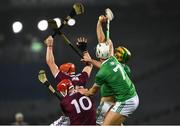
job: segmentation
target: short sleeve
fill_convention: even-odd
[[[129,66],[128,65],[124,65],[124,69],[128,76],[131,77],[131,70]]]
[[[87,72],[83,72],[76,75],[76,76],[72,78],[73,85],[84,86],[86,85],[88,80],[88,76]]]
[[[60,71],[59,72],[55,78],[57,82],[58,83],[64,79],[70,79],[70,76],[65,74]]]
[[[100,71],[96,74],[95,81],[96,85],[98,86],[102,86],[105,82],[104,78],[105,78],[103,73]]]

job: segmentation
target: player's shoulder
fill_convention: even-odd
[[[86,74],[88,73],[84,71],[82,72],[77,74],[77,76],[80,76]]]
[[[80,96],[81,94],[78,92],[74,92],[70,94],[69,93],[68,97]]]
[[[102,66],[107,66],[112,65],[112,62],[117,63],[117,59],[113,56],[110,57],[102,63]]]
[[[84,71],[81,72],[74,75],[71,75],[71,77],[78,77],[84,75],[88,75],[88,73]]]

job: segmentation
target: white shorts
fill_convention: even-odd
[[[96,124],[103,125],[101,124],[105,121],[104,120],[106,114],[113,105],[115,103],[109,102],[102,102],[98,107],[96,113]]]
[[[119,113],[124,116],[127,116],[128,118],[128,115],[133,113],[137,108],[139,104],[139,100],[138,95],[135,96],[123,102],[116,102],[113,108],[111,108],[111,111],[114,112]]]
[[[57,120],[55,121],[51,124],[49,125],[52,126],[70,126],[70,121],[69,117],[63,116],[62,116]]]

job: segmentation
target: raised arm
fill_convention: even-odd
[[[108,42],[110,45],[110,56],[113,56],[114,54],[114,47],[112,42],[110,38],[108,41]]]
[[[87,62],[91,64],[97,68],[100,68],[101,64],[101,62],[93,59],[89,57],[85,57],[81,60]]]
[[[83,68],[82,72],[86,72],[88,75],[89,78],[93,67],[93,65],[92,64],[87,62],[85,67]],[[88,51],[84,52],[83,57],[86,58],[90,58],[91,60],[91,58],[88,52],[86,52]]]
[[[102,24],[102,23],[106,22],[106,17],[103,15],[99,16],[99,18],[97,24],[96,31],[99,44],[100,43],[105,42],[105,35],[103,31]]]
[[[109,39],[106,41],[104,32],[103,31],[102,24],[106,22],[107,20],[107,18],[103,15],[99,16],[99,19],[98,20],[96,29],[98,41],[100,43],[104,42],[108,42],[110,45],[110,56],[113,56],[114,54],[114,49],[113,44],[111,40],[112,39]]]
[[[48,65],[54,77],[56,76],[59,71],[58,67],[55,62],[53,51],[53,40],[52,36],[49,36],[45,41],[46,46],[47,44],[46,57],[46,62]]]
[[[86,58],[91,59],[91,58],[87,50],[87,43],[88,41],[86,37],[82,36],[80,37],[78,37],[77,40],[76,44],[79,49],[80,49],[83,54],[83,59]],[[93,65],[87,62],[86,61],[86,65],[83,69],[82,72],[86,72],[88,74],[88,78],[90,76],[93,66]]]

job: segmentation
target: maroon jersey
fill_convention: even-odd
[[[96,111],[95,106],[91,99],[88,97],[79,93],[80,92],[76,92],[76,93],[69,95],[66,96],[61,100],[60,105],[65,115],[66,116],[70,118],[70,121],[71,125],[95,125],[96,123]]]
[[[78,74],[74,75],[69,75],[65,74],[60,71],[55,78],[58,83],[64,79],[68,79],[71,80],[72,84],[75,85],[81,86],[85,86],[85,84],[86,84],[88,79],[88,75],[87,72],[82,72]]]

